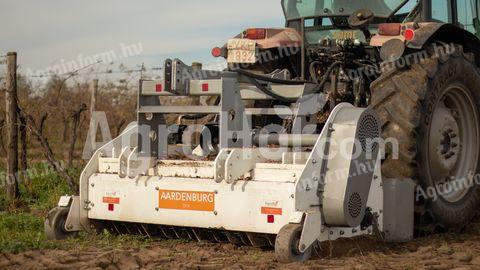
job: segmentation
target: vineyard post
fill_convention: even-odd
[[[7,196],[12,199],[18,198],[19,194],[18,185],[18,125],[18,115],[17,111],[18,107],[17,100],[17,52],[8,52],[6,59],[6,116],[7,138],[7,166],[5,184]]]

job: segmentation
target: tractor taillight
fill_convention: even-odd
[[[395,23],[382,23],[384,24],[379,24],[378,29],[378,33],[379,35],[388,36],[396,36],[400,35],[401,29],[401,24]]]
[[[248,39],[265,39],[266,37],[266,29],[262,28],[250,28],[252,29],[247,29],[244,33],[244,37]]]
[[[217,57],[223,56],[222,55],[222,49],[218,47],[214,47],[211,52],[212,56]]]
[[[406,29],[403,34],[404,37],[406,41],[410,41],[414,39],[415,37],[415,31],[412,29]]]

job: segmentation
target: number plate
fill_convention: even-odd
[[[246,39],[232,39],[228,41],[228,57],[227,59],[228,63],[256,63],[256,42],[252,40]]]

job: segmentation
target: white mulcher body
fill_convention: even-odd
[[[179,81],[171,86],[168,80],[154,81],[142,81],[139,97],[138,122],[129,126],[120,136],[96,151],[81,175],[79,196],[65,196],[60,199],[59,208],[70,208],[59,228],[66,233],[84,230],[90,231],[98,223],[110,224],[119,231],[162,235],[168,237],[188,237],[200,240],[209,239],[262,246],[274,245],[279,261],[298,261],[307,259],[311,248],[318,242],[375,233],[389,240],[396,241],[409,240],[413,230],[413,188],[409,181],[382,179],[380,168],[380,144],[376,142],[380,129],[376,115],[370,110],[343,103],[334,108],[319,134],[282,134],[273,136],[253,134],[245,115],[259,115],[290,114],[298,124],[307,115],[314,115],[323,104],[322,94],[307,96],[309,85],[271,85],[272,91],[301,99],[290,107],[272,108],[245,108],[243,100],[264,100],[270,98],[254,86],[243,82],[241,76],[227,72]],[[168,159],[176,146],[168,142],[166,129],[156,128],[163,120],[163,114],[219,114],[219,144],[214,161],[176,160]],[[221,96],[217,106],[160,106],[159,96],[203,96]],[[51,215],[46,222],[47,236],[54,226]],[[183,68],[180,61],[174,60],[172,74]],[[147,156],[137,154],[146,152],[146,148],[155,149]],[[266,148],[258,147],[263,139]],[[145,132],[139,126],[152,128]]]

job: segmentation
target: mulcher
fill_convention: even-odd
[[[121,233],[134,233],[171,238],[177,237],[252,245],[257,247],[274,246],[277,260],[283,262],[306,261],[317,244],[323,241],[373,234],[387,241],[409,241],[417,230],[460,230],[473,219],[478,207],[480,196],[477,180],[480,145],[479,115],[480,87],[480,51],[478,10],[480,1],[457,0],[443,1],[419,0],[282,0],[282,5],[286,20],[286,28],[249,28],[211,52],[213,56],[225,58],[229,66],[223,71],[203,70],[199,64],[188,66],[178,59],[166,60],[161,80],[140,80],[139,88],[137,118],[121,135],[96,151],[86,166],[79,180],[79,196],[63,196],[45,221],[45,232],[49,239],[64,239],[80,232],[106,228]],[[165,105],[166,98],[201,98],[203,105],[181,106]]]

